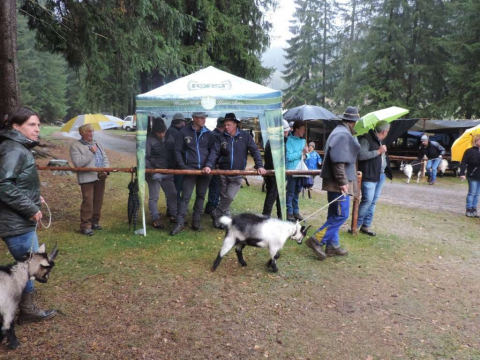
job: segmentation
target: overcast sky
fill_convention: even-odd
[[[270,12],[266,15],[268,20],[273,23],[273,28],[271,34],[271,47],[287,47],[286,41],[292,36],[288,29],[290,25],[289,21],[293,19],[293,15],[295,10],[295,5],[293,0],[278,0],[278,5],[276,12]]]

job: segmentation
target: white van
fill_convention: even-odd
[[[126,130],[127,131],[135,131],[136,129],[136,115],[133,115],[125,117],[124,122],[122,126],[122,128]]]

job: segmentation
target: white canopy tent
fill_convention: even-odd
[[[144,234],[146,235],[144,207],[145,183],[145,144],[147,133],[148,118],[165,116],[167,127],[170,123],[174,113],[181,113],[187,118],[191,117],[192,112],[199,111],[206,111],[209,117],[216,118],[230,112],[236,113],[237,118],[257,117],[260,123],[264,145],[270,139],[275,170],[284,174],[285,162],[283,147],[283,133],[281,105],[283,93],[241,78],[210,66],[206,68],[136,97],[137,111],[137,164],[139,184],[139,193],[142,207]],[[277,184],[283,209],[285,209],[285,176],[277,176]]]

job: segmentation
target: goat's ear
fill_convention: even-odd
[[[50,262],[54,261],[57,255],[58,255],[58,251],[59,251],[57,247],[58,244],[57,241],[53,249],[49,255],[48,257],[48,261]]]
[[[46,244],[42,243],[37,252],[40,253],[45,253],[46,251],[45,245]]]

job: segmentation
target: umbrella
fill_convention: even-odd
[[[328,110],[324,108],[319,106],[309,105],[304,105],[297,107],[293,108],[287,111],[283,114],[283,118],[288,121],[304,120],[338,120],[339,118],[334,114]]]
[[[140,202],[138,194],[139,191],[138,180],[136,176],[134,177],[133,172],[131,181],[128,186],[129,192],[128,201],[128,205],[127,210],[128,214],[129,230],[133,221],[134,232],[136,229],[139,209],[140,207]],[[136,168],[135,169],[135,174],[136,174]]]
[[[80,127],[87,124],[91,124],[94,130],[104,130],[123,126],[122,125],[122,122],[114,121],[110,120],[109,118],[102,114],[83,114],[75,117],[68,121],[59,131],[64,132],[76,131]]]
[[[365,134],[370,130],[374,129],[376,124],[380,121],[386,121],[390,122],[399,118],[409,112],[409,110],[398,107],[390,107],[384,109],[369,113],[363,116],[360,121],[356,122],[354,129],[357,134],[357,136]]]
[[[118,122],[118,123],[123,125],[123,124],[125,121],[117,117],[110,115],[105,115],[105,117],[109,119],[111,121]]]
[[[465,151],[473,146],[472,142],[473,136],[480,134],[480,124],[474,127],[466,130],[453,144],[451,148],[451,160],[461,162]]]

